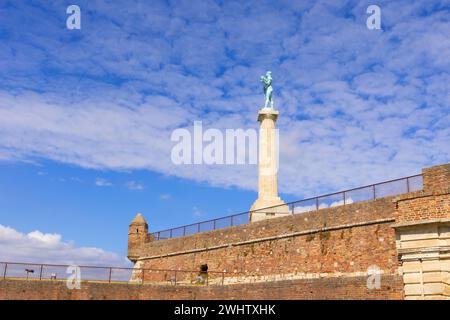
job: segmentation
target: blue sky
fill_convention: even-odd
[[[0,256],[10,260],[104,264],[125,264],[127,225],[137,212],[143,213],[153,231],[247,210],[256,198],[257,170],[255,165],[227,166],[214,165],[176,166],[170,161],[170,133],[177,128],[191,127],[194,121],[202,121],[205,128],[257,128],[256,113],[263,103],[259,76],[269,69],[273,72],[275,106],[279,109],[280,149],[279,191],[287,201],[419,173],[421,168],[450,161],[450,39],[450,1],[205,1],[4,1],[0,1]],[[66,30],[66,7],[76,3],[81,9],[81,30]],[[381,7],[382,30],[368,30],[366,9],[372,3]]]

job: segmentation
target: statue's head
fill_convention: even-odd
[[[267,76],[271,76],[272,72],[271,71],[267,71],[266,74]]]

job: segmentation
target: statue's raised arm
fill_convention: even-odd
[[[273,105],[272,94],[273,90],[272,85],[272,80],[271,71],[267,71],[265,76],[261,76],[261,77],[260,81],[263,83],[264,89],[265,99],[265,103],[264,108],[269,108],[269,107],[273,109],[274,108]]]

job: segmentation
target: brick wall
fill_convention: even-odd
[[[417,197],[406,196],[398,198],[397,206],[396,221],[398,223],[413,222],[436,219],[449,218],[450,216],[450,194],[433,195],[431,194],[423,193],[416,196]]]
[[[395,215],[396,223],[402,223],[415,222],[436,219],[441,219],[450,218],[450,164],[428,168],[423,170],[423,183],[424,187],[422,191],[403,195],[393,198],[396,205],[396,211]]]
[[[294,279],[319,276],[331,276],[336,273],[351,274],[366,272],[369,266],[375,265],[388,274],[396,274],[398,265],[395,246],[395,231],[389,226],[393,221],[395,206],[390,197],[378,200],[325,209],[317,211],[257,222],[251,224],[211,231],[184,237],[146,243],[140,254],[141,262],[140,267],[170,269],[199,270],[201,264],[208,264],[209,270],[227,271],[227,277],[240,278],[236,281],[247,281],[276,275],[278,279]],[[150,272],[144,280],[152,280]]]
[[[424,188],[427,192],[436,194],[449,193],[450,191],[450,164],[445,164],[423,169],[423,174],[424,178],[423,180]]]
[[[356,275],[367,275],[368,268],[374,265],[383,271],[385,276],[397,277],[401,270],[402,261],[397,260],[399,253],[396,247],[396,230],[391,226],[403,223],[426,221],[450,217],[450,164],[423,169],[423,190],[409,193],[396,197],[391,197],[272,219],[234,227],[205,232],[184,237],[144,243],[134,251],[138,257],[138,267],[150,268],[199,270],[201,264],[208,264],[209,270],[227,271],[225,283],[248,283],[256,281],[284,280],[302,281],[311,288],[311,295],[319,295],[330,288],[326,284],[346,281],[353,282]],[[189,282],[188,278],[179,274],[176,280]],[[144,280],[155,280],[148,273]],[[339,282],[334,276],[340,274]]]
[[[403,284],[400,276],[382,276],[381,288],[368,290],[366,284],[366,277],[334,278],[299,280],[281,281],[248,284],[239,284],[223,286],[181,286],[91,283],[82,283],[81,290],[68,290],[64,282],[38,281],[14,280],[0,280],[0,300],[11,299],[43,299],[47,300],[54,299],[89,300],[116,299],[125,299],[129,300],[140,299],[159,299],[166,300],[175,299],[179,300],[224,299],[228,300],[235,299],[245,300],[250,299],[376,299],[403,299]]]

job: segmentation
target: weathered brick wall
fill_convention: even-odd
[[[128,240],[128,258],[134,262],[139,256],[142,246],[147,242],[151,241],[152,239],[151,235],[148,232],[148,225],[145,220],[143,216],[139,213],[133,220],[129,225]]]
[[[339,273],[350,276],[359,272],[366,272],[369,266],[375,265],[387,274],[396,274],[399,266],[395,241],[395,232],[391,225],[395,222],[413,221],[449,217],[449,194],[444,192],[450,189],[450,164],[423,169],[424,190],[410,193],[397,197],[391,197],[284,217],[177,238],[145,243],[139,250],[139,267],[151,268],[198,270],[201,264],[208,264],[209,270],[227,271],[227,277],[239,278],[242,282],[257,279],[267,279],[269,275],[281,279],[291,279],[308,278]],[[147,274],[146,280],[153,280],[151,274]],[[186,280],[179,274],[180,281]]]
[[[407,196],[398,197],[396,217],[396,223],[414,222],[426,220],[449,218],[450,216],[450,194],[435,195],[426,193],[423,193],[416,196]]]
[[[450,218],[450,164],[428,168],[423,170],[423,191],[411,193],[399,196],[393,199],[396,205],[395,219],[397,223],[401,223],[416,222],[435,219],[441,219]]]
[[[372,265],[376,265],[385,272],[392,274],[396,272],[398,266],[395,247],[395,235],[393,229],[387,224],[377,224],[369,226],[350,228],[322,232],[270,241],[264,241],[246,245],[234,246],[212,250],[208,250],[190,254],[181,254],[168,257],[145,260],[144,267],[149,268],[176,269],[180,268],[184,269],[197,270],[201,264],[207,263],[211,270],[228,270],[227,277],[242,277],[242,281],[251,278],[256,278],[266,275],[279,275],[285,278],[305,277],[309,274],[324,274],[365,272]],[[152,274],[147,272],[145,279],[151,281]],[[183,274],[178,274],[179,280],[183,280]]]
[[[82,283],[81,290],[68,290],[64,282],[12,280],[0,280],[0,300],[11,299],[43,299],[47,300],[55,299],[90,300],[115,299],[124,299],[131,300],[138,299],[185,300],[222,299],[226,300],[271,299],[403,299],[403,284],[400,276],[382,276],[380,289],[367,289],[366,282],[366,277],[353,277],[279,281],[260,283],[227,285],[223,286],[184,286],[113,284],[101,283]]]
[[[145,247],[141,251],[140,256],[153,256],[188,250],[197,248],[210,247],[231,243],[238,242],[290,233],[327,227],[339,226],[364,222],[372,221],[380,219],[393,218],[395,207],[390,198],[385,198],[374,201],[371,201],[342,206],[294,215],[237,226],[200,233],[188,236],[146,243]]]
[[[375,265],[388,274],[396,274],[398,265],[395,246],[395,231],[389,226],[393,221],[395,206],[390,197],[373,201],[358,203],[274,219],[177,238],[147,243],[141,252],[141,267],[150,268],[198,270],[201,264],[208,264],[209,270],[227,271],[227,277],[241,277],[240,281],[254,280],[269,275],[279,275],[278,279],[290,279],[329,275],[337,273],[350,274],[367,271],[369,266]],[[152,281],[152,276],[149,272],[145,278]],[[178,275],[182,281],[182,275]]]
[[[450,164],[445,164],[423,169],[423,180],[424,190],[430,193],[436,194],[449,193],[450,191]]]

